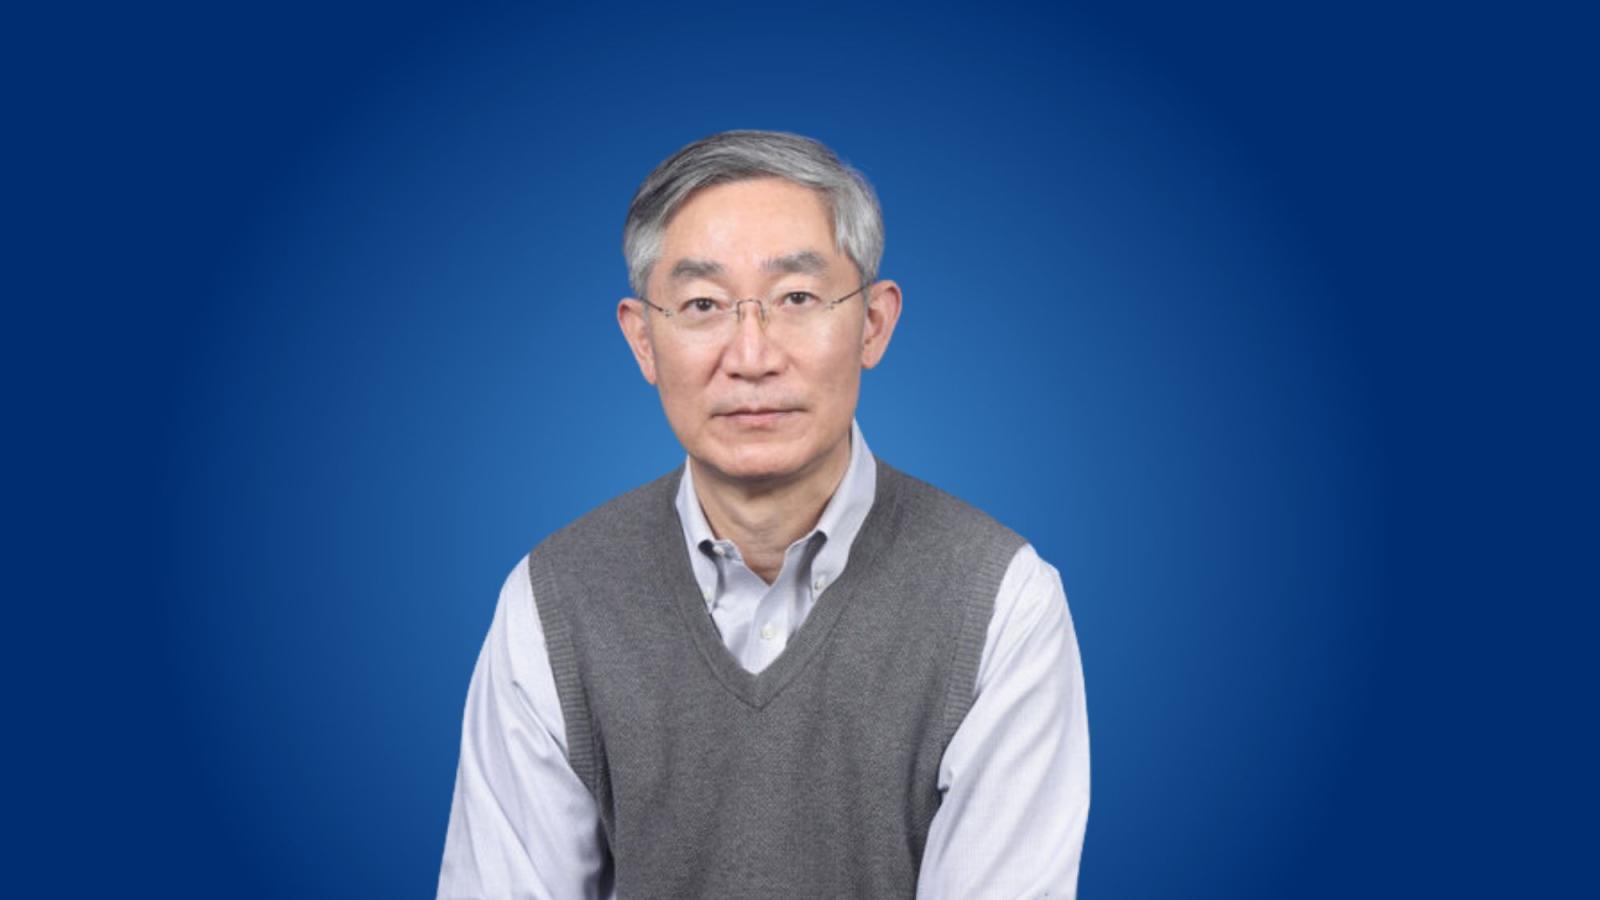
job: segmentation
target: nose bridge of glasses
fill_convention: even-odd
[[[769,319],[767,311],[768,302],[755,298],[737,299],[733,305],[733,319],[737,322],[743,322],[743,306],[748,303],[757,305],[759,323],[764,326],[768,323]]]

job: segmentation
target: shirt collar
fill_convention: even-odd
[[[813,531],[801,537],[799,541],[809,541],[820,531],[825,540],[812,562],[811,575],[814,582],[825,585],[837,578],[847,564],[850,548],[870,510],[876,493],[876,461],[864,439],[858,422],[852,420],[850,439],[850,460],[840,484],[826,505]],[[705,516],[694,487],[692,467],[686,459],[675,502],[692,568],[699,586],[708,603],[713,603],[718,582],[716,565],[700,548],[703,542],[718,542]]]

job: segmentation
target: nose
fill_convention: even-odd
[[[765,306],[757,300],[740,300],[736,306],[737,314],[734,334],[724,352],[724,368],[731,376],[751,379],[759,379],[779,372],[782,360],[782,350],[767,336]]]

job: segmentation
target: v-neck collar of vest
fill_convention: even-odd
[[[682,537],[682,524],[673,503],[681,471],[663,494],[670,520],[680,526],[675,529],[659,529],[654,543],[657,596],[669,596],[709,668],[724,688],[751,708],[762,709],[799,675],[822,647],[868,573],[874,571],[880,552],[890,543],[899,501],[898,483],[892,470],[879,459],[873,504],[856,537],[846,567],[821,596],[799,628],[791,636],[783,652],[758,674],[747,671],[722,641],[695,579]]]

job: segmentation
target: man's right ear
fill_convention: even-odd
[[[650,338],[649,327],[643,303],[639,300],[632,298],[624,298],[619,303],[617,313],[619,325],[645,380],[653,385],[657,384],[657,374],[654,356],[654,349]]]

